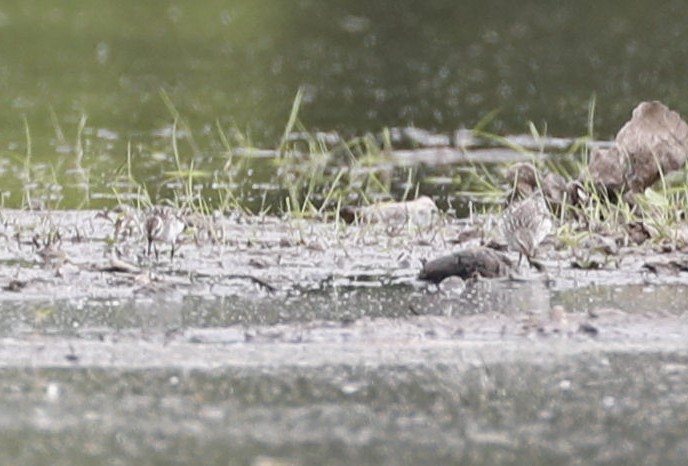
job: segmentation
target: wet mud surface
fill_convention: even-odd
[[[169,245],[161,244],[159,258],[146,255],[146,241],[142,232],[132,231],[129,236],[114,240],[113,222],[99,217],[96,211],[56,211],[48,212],[4,211],[2,215],[4,244],[0,249],[0,282],[9,293],[0,294],[2,300],[105,298],[135,298],[158,294],[181,297],[196,296],[210,298],[228,296],[251,297],[274,295],[286,297],[319,290],[396,286],[426,287],[417,277],[424,261],[467,247],[463,237],[472,237],[477,230],[498,231],[495,223],[486,226],[461,220],[446,220],[430,226],[369,224],[360,226],[301,220],[282,221],[273,217],[216,219],[205,230],[203,226],[179,238],[175,260],[169,260]],[[666,284],[683,283],[688,275],[671,263],[682,262],[683,254],[659,254],[650,248],[623,248],[612,255],[599,255],[585,260],[596,265],[588,269],[574,266],[574,251],[567,248],[556,250],[546,243],[538,253],[547,273],[536,274],[521,267],[512,274],[516,280],[543,282],[551,291],[594,285]],[[652,273],[647,263],[656,263],[661,273]]]
[[[246,219],[216,219],[216,244],[185,234],[173,263],[162,244],[159,261],[145,256],[145,241],[135,235],[113,242],[113,224],[91,212],[5,212],[0,253],[0,296],[0,461],[28,464],[184,464],[417,464],[421,463],[524,464],[578,463],[591,464],[681,464],[688,451],[686,397],[688,386],[688,323],[685,316],[688,275],[669,263],[683,260],[679,253],[658,255],[649,249],[622,248],[605,269],[583,270],[571,266],[571,252],[546,244],[541,255],[547,273],[521,269],[510,278],[469,281],[447,279],[438,286],[416,280],[423,261],[466,246],[454,243],[469,227],[464,221],[446,221],[431,227],[336,226],[332,223]],[[62,239],[46,255],[44,239],[58,230]],[[130,269],[113,268],[112,251],[116,248]],[[649,262],[663,264],[657,274],[645,266]]]

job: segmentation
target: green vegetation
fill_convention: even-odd
[[[10,166],[23,182],[21,206],[27,208],[98,208],[126,204],[140,209],[156,204],[166,204],[207,215],[214,211],[237,211],[250,215],[275,215],[293,218],[337,218],[343,205],[368,205],[379,201],[412,199],[422,194],[433,195],[442,210],[453,207],[459,216],[471,216],[476,213],[498,213],[512,188],[504,180],[503,172],[509,163],[481,162],[479,158],[437,166],[413,160],[414,148],[411,142],[410,157],[400,158],[392,130],[386,128],[378,134],[368,133],[347,140],[334,133],[309,132],[299,118],[304,91],[298,89],[281,138],[275,150],[258,149],[251,141],[250,133],[217,121],[198,139],[167,93],[161,92],[161,101],[169,112],[171,125],[160,133],[161,145],[145,146],[128,140],[122,163],[109,173],[95,173],[98,147],[85,115],[79,118],[71,144],[68,131],[51,112],[57,150],[65,153],[50,164],[35,164],[31,127],[24,118],[25,144],[23,153],[13,152]],[[682,247],[688,240],[681,227],[688,209],[688,172],[673,173],[639,196],[634,210],[625,202],[613,202],[593,188],[585,175],[593,127],[594,99],[590,103],[588,135],[574,140],[552,157],[546,127],[539,129],[531,122],[526,145],[521,139],[498,136],[487,131],[492,113],[471,130],[474,145],[465,150],[472,152],[508,150],[516,158],[530,162],[542,173],[553,171],[569,181],[580,178],[585,200],[574,205],[565,195],[561,206],[554,210],[559,218],[557,235],[564,245],[575,248],[584,244],[592,235],[612,236],[631,243],[628,226],[635,224],[646,231],[652,241],[673,247]],[[12,206],[3,195],[3,204]],[[425,148],[416,146],[419,154]]]
[[[416,167],[398,167],[390,157],[391,145],[388,139],[381,144],[374,135],[368,134],[348,140],[329,141],[320,134],[308,132],[297,116],[303,96],[298,90],[282,139],[274,150],[259,149],[252,144],[249,134],[234,126],[227,128],[217,121],[209,135],[204,135],[200,142],[166,93],[161,92],[161,100],[169,111],[171,124],[160,137],[161,145],[146,147],[128,140],[122,162],[107,174],[98,169],[97,139],[87,125],[86,115],[80,117],[73,143],[69,142],[57,116],[51,113],[57,151],[64,152],[51,163],[35,163],[30,124],[24,120],[26,142],[23,154],[13,151],[11,160],[22,182],[22,198],[19,204],[5,203],[11,207],[55,209],[112,207],[118,204],[130,204],[139,208],[161,203],[202,212],[239,210],[248,214],[288,215],[302,217],[323,217],[337,212],[342,204],[366,204],[382,199],[414,197],[418,192]]]

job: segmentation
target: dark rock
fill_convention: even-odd
[[[437,284],[446,278],[452,276],[457,276],[465,280],[478,277],[489,278],[505,277],[513,267],[511,261],[505,256],[491,249],[483,247],[477,247],[463,250],[431,261],[425,264],[419,275],[419,279],[429,281]]]
[[[528,198],[534,193],[541,191],[548,205],[557,210],[563,203],[565,198],[569,198],[567,182],[562,176],[556,173],[547,171],[539,172],[537,168],[531,163],[516,163],[507,170],[505,177],[507,181],[513,188],[511,195],[509,197],[511,201]]]
[[[567,191],[568,189],[566,180],[559,174],[552,172],[548,172],[544,174],[542,181],[542,191],[545,198],[550,206],[560,206],[563,204],[565,197],[568,198]],[[567,202],[571,202],[568,199]]]
[[[521,199],[531,196],[538,188],[539,181],[537,169],[530,163],[517,163],[509,167],[505,175],[506,180],[513,189],[511,197],[513,199]]]
[[[639,221],[634,221],[626,225],[626,229],[629,235],[630,240],[637,245],[641,245],[642,244],[653,236],[653,231],[645,222]]]
[[[615,147],[608,149],[593,149],[590,156],[590,160],[587,173],[582,175],[581,180],[582,181],[589,176],[595,189],[599,192],[616,200],[616,194],[621,192],[624,188],[626,183],[625,176],[628,162],[626,154]]]
[[[578,332],[586,334],[592,336],[597,336],[599,333],[599,329],[593,325],[587,322],[584,322],[579,325]]]
[[[655,183],[660,177],[661,173],[666,174],[680,168],[685,164],[688,153],[688,124],[682,120],[679,114],[671,110],[660,102],[655,101],[641,103],[634,109],[631,120],[622,127],[616,138],[616,144],[620,152],[628,157],[629,166],[626,175],[626,180],[631,191],[640,192]]]
[[[25,288],[28,284],[28,281],[23,281],[15,279],[13,279],[3,288],[5,291],[9,291],[18,292]]]
[[[633,110],[632,117],[620,130],[616,137],[614,146],[609,149],[596,149],[592,151],[588,168],[578,179],[582,182],[590,181],[595,190],[607,196],[613,201],[623,196],[624,201],[635,205],[635,194],[641,193],[656,182],[663,175],[679,169],[685,165],[688,155],[688,125],[679,115],[658,101],[642,102]]]

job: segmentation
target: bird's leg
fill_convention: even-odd
[[[523,255],[520,251],[519,253],[519,257],[518,264],[517,266],[520,268],[521,266]]]
[[[170,258],[171,262],[173,262],[175,250],[175,242],[173,242],[171,248]]]

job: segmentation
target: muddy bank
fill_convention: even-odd
[[[172,263],[167,254],[169,246],[162,244],[159,261],[146,255],[146,242],[142,232],[114,240],[114,223],[99,217],[97,211],[67,211],[33,212],[4,210],[2,233],[5,239],[0,247],[0,282],[5,289],[0,295],[1,300],[104,298],[148,299],[151,295],[217,297],[227,296],[264,297],[275,294],[285,296],[311,291],[352,287],[406,286],[427,288],[416,279],[424,261],[465,248],[497,232],[496,220],[486,216],[475,221],[442,219],[429,226],[406,224],[392,226],[376,224],[352,225],[304,220],[281,220],[269,217],[262,218],[224,217],[212,219],[212,241],[200,228],[179,238],[178,253]],[[649,247],[620,247],[611,254],[596,249],[575,251],[556,242],[546,240],[537,252],[546,269],[544,274],[520,268],[511,275],[545,283],[549,289],[556,290],[592,285],[665,284],[684,283],[687,276],[680,266],[682,255],[677,252],[658,255]],[[648,268],[647,263],[658,264],[657,269]],[[59,240],[50,240],[59,234]]]
[[[529,345],[538,340],[543,348],[562,345],[574,352],[637,344],[637,350],[678,349],[687,332],[679,297],[685,295],[686,272],[670,264],[682,262],[679,252],[658,256],[650,248],[622,247],[613,255],[599,255],[600,267],[582,269],[570,249],[558,248],[555,242],[544,243],[539,253],[545,272],[515,267],[505,278],[460,280],[456,276],[437,285],[417,280],[423,261],[481,239],[470,232],[490,233],[494,220],[486,216],[473,222],[444,218],[425,226],[406,224],[393,229],[380,223],[352,225],[300,220],[282,221],[272,218],[215,217],[212,224],[215,241],[199,239],[198,230],[181,236],[175,261],[162,253],[159,259],[146,256],[146,240],[139,234],[113,240],[113,223],[94,212],[48,212],[4,211],[4,233],[7,239],[0,253],[0,273],[5,289],[0,295],[5,310],[0,319],[0,365],[93,365],[99,367],[212,367],[216,364],[290,364],[280,355],[299,350],[312,365],[353,363],[341,358],[348,354],[355,360],[370,358],[383,365],[387,354],[402,358],[407,349],[414,364],[414,352],[477,351],[486,359],[510,357],[502,344],[511,341],[525,358],[532,358]],[[46,246],[43,238],[60,237]]]

